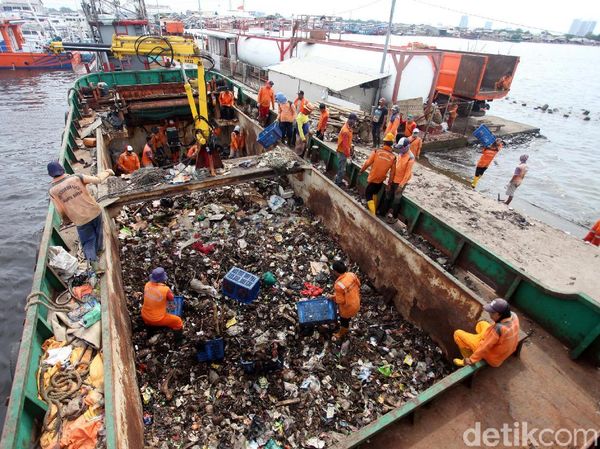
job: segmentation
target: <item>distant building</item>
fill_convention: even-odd
[[[465,15],[463,15],[460,20],[459,24],[459,28],[468,28],[469,16]]]
[[[572,23],[568,33],[573,35],[582,37],[587,35],[589,33],[593,33],[596,27],[597,23],[596,21],[588,21],[580,19],[575,19]]]
[[[484,29],[487,30],[491,30],[492,28],[493,22],[491,21],[486,21],[484,25]]]

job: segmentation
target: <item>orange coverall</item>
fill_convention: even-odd
[[[600,246],[600,220],[598,220],[595,224],[590,230],[588,234],[584,237],[584,241],[590,242],[592,244],[596,246]]]
[[[150,282],[145,283],[144,294],[144,299],[141,311],[142,319],[147,325],[156,326],[164,326],[175,330],[179,330],[183,328],[183,323],[181,318],[175,315],[167,313],[167,301],[174,301],[174,296],[169,287],[162,283]]]
[[[259,89],[258,96],[258,102],[259,106],[267,108],[271,106],[274,109],[275,101],[274,94],[273,90],[271,86],[267,84],[267,85],[263,86]]]
[[[418,137],[414,137],[411,143],[410,144],[410,150],[417,159],[419,158],[422,147],[422,138]]]
[[[139,169],[140,167],[140,162],[139,158],[137,154],[132,151],[130,156],[127,151],[124,151],[119,157],[117,164],[122,171],[126,174],[130,174]]]
[[[388,172],[390,173],[389,177],[390,181],[394,179],[396,156],[393,154],[391,146],[384,145],[382,149],[376,150],[373,151],[363,165],[361,169],[361,173],[365,171],[371,165],[371,169],[368,178],[368,183],[373,183],[380,184],[384,181]]]
[[[489,147],[484,149],[480,158],[476,166],[476,167],[487,168],[491,163],[498,153],[502,148],[501,143],[495,148]]]
[[[144,147],[142,154],[142,166],[145,167],[153,167],[154,165],[151,158],[153,158],[153,152],[151,146],[147,143]]]
[[[350,153],[352,144],[353,134],[352,130],[346,122],[343,126],[338,136],[337,147],[337,151],[343,153],[346,157],[350,157]]]
[[[405,154],[400,156],[396,158],[397,160],[395,168],[395,175],[393,179],[393,183],[398,185],[402,187],[406,185],[412,176],[412,171],[415,160],[415,158],[409,149]]]
[[[233,107],[234,101],[234,97],[233,92],[229,91],[223,91],[225,92],[221,92],[219,96],[219,100],[220,106]]]
[[[329,112],[326,108],[325,110],[321,112],[319,120],[317,126],[317,131],[323,133],[325,132],[327,127],[329,116]]]
[[[414,120],[410,120],[412,121],[407,122],[405,126],[404,136],[407,137],[411,137],[414,130],[417,126],[416,122]]]
[[[396,114],[392,120],[391,118],[384,134],[392,133],[396,138],[401,121],[401,116],[400,114]]]
[[[343,318],[351,318],[357,314],[360,308],[360,282],[358,278],[354,273],[347,272],[339,276],[334,285],[334,299],[338,306],[339,310],[339,315]]]
[[[479,321],[476,326],[476,335],[462,330],[456,330],[454,333],[454,339],[460,350],[463,357],[469,357],[473,363],[477,362],[483,359],[490,365],[494,367],[498,367],[516,350],[519,340],[519,331],[520,329],[519,320],[516,314],[512,313],[511,317],[505,319],[500,322],[492,324],[486,321]]]

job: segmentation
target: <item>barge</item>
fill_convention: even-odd
[[[519,360],[510,360],[501,368],[491,370],[481,363],[458,369],[409,400],[329,446],[338,448],[364,447],[464,447],[463,432],[476,421],[498,428],[505,422],[525,422],[556,430],[572,425],[597,430],[598,377],[594,365],[600,362],[600,306],[586,294],[565,294],[551,290],[454,229],[405,196],[400,210],[411,234],[418,235],[449,257],[453,263],[478,276],[489,288],[489,295],[503,295],[517,310],[532,320],[524,327],[533,333]],[[449,361],[456,352],[451,333],[458,328],[472,328],[482,314],[483,299],[391,227],[369,214],[353,196],[335,186],[328,178],[336,166],[336,152],[315,138],[309,144],[313,159],[325,161],[325,174],[300,159],[285,179],[310,211],[337,240],[343,252],[367,274],[373,287],[396,307],[402,317],[429,334]],[[130,318],[121,269],[121,243],[114,218],[124,206],[255,180],[282,176],[270,168],[258,166],[244,169],[239,167],[219,176],[172,185],[162,184],[105,198],[103,215],[106,249],[103,259],[107,271],[101,279],[102,327],[106,446],[110,448],[144,448],[143,407],[137,377]],[[52,334],[44,305],[34,304],[28,310],[0,449],[34,447],[47,406],[38,396],[36,374],[42,352],[41,343]],[[91,74],[76,81],[75,90],[103,81],[129,102],[128,125],[150,123],[162,118],[177,116],[190,118],[184,102],[170,104],[159,91],[170,86],[181,86],[182,76],[179,71],[155,70],[150,71]],[[41,291],[55,299],[66,287],[47,265],[50,245],[72,250],[60,228],[58,214],[50,204],[40,248],[32,291]],[[60,159],[69,174],[81,171],[80,159],[89,159],[89,153],[79,146],[83,108],[75,92],[69,94],[69,108]],[[98,171],[112,167],[111,142],[140,139],[141,135],[112,134],[101,127],[96,132],[96,159]],[[255,139],[261,128],[238,107],[236,112],[239,125],[249,130],[246,143],[251,154],[262,152]],[[359,174],[359,167],[349,163],[346,175],[351,187],[364,188],[367,174]],[[229,80],[237,89],[237,105],[254,103],[253,95],[244,86]],[[138,86],[150,86],[155,90],[137,101],[126,96]],[[414,416],[418,409],[420,417],[409,431],[401,419]],[[465,382],[473,384],[471,389],[448,389]],[[421,407],[436,398],[433,409],[421,411]],[[594,447],[591,438],[583,447]],[[473,379],[473,374],[480,372],[481,379]],[[569,356],[586,361],[570,361]]]

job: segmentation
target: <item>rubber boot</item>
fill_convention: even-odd
[[[468,350],[470,349],[459,348],[459,350],[461,354],[463,357],[464,358],[470,357],[472,355],[472,351]]]
[[[479,181],[480,177],[481,176],[475,176],[471,184],[472,188],[475,189]]]
[[[345,327],[341,326],[343,327],[340,327],[339,331],[333,334],[333,338],[336,340],[340,340],[341,339],[349,332],[349,328]]]
[[[371,213],[371,214],[375,215],[376,213],[376,209],[375,202],[372,200],[371,200],[367,202],[367,204],[368,208]]]
[[[464,359],[456,358],[452,360],[455,366],[461,367],[465,366],[464,361]]]
[[[377,212],[379,197],[377,194],[374,194],[372,199],[375,205],[375,209]]]

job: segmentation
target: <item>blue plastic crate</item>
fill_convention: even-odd
[[[183,308],[184,304],[184,300],[183,296],[175,296],[173,301],[169,302],[167,306],[167,312],[174,315],[181,317],[182,315]]]
[[[223,338],[217,338],[204,342],[203,348],[198,351],[196,355],[198,362],[211,362],[220,361],[224,359],[224,342]]]
[[[259,134],[257,141],[260,144],[265,148],[268,148],[277,143],[281,139],[282,135],[280,127],[278,122],[274,122],[266,128],[261,132]]]
[[[337,306],[335,302],[323,297],[318,297],[318,298],[307,300],[303,300],[296,303],[297,310],[300,326],[302,327],[333,323],[337,321]]]
[[[485,147],[489,147],[495,142],[496,138],[492,132],[483,124],[482,124],[473,132],[473,136],[477,138]]]
[[[260,281],[258,277],[239,268],[233,267],[226,275],[222,284],[222,293],[226,296],[246,304],[253,302],[258,296],[260,289]]]

